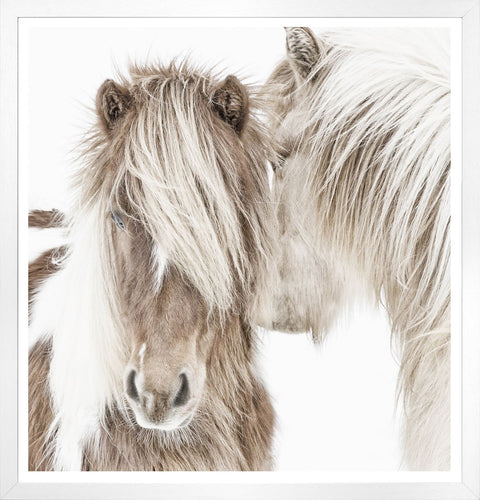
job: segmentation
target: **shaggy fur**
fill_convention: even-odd
[[[450,461],[449,381],[450,377],[450,247],[449,230],[450,222],[449,55],[444,33],[433,30],[347,30],[324,33],[318,38],[307,28],[289,28],[287,32],[287,59],[276,68],[265,90],[271,101],[270,126],[277,143],[276,194],[283,252],[280,268],[280,285],[273,322],[276,328],[301,331],[311,329],[316,337],[322,337],[350,295],[346,292],[359,286],[385,306],[390,318],[392,333],[401,354],[398,388],[403,395],[405,414],[405,462],[412,469],[448,469]]]
[[[29,227],[40,228],[53,228],[60,227],[64,225],[64,215],[60,211],[56,209],[50,210],[33,210],[29,212],[28,223]]]
[[[56,249],[51,249],[44,252],[33,262],[29,266],[29,277],[28,290],[29,306],[33,303],[36,293],[43,282],[52,274],[59,270],[60,266],[59,265],[63,259],[67,251],[67,247],[60,247]]]
[[[154,470],[267,469],[271,467],[270,444],[274,419],[268,395],[254,373],[255,340],[250,325],[250,311],[272,261],[271,212],[265,163],[267,145],[245,88],[233,76],[220,83],[215,77],[185,65],[167,67],[132,67],[130,79],[117,84],[107,80],[97,94],[98,123],[86,141],[85,163],[76,176],[77,205],[69,219],[69,248],[52,277],[46,279],[48,258],[44,256],[31,265],[31,282],[36,286],[44,279],[32,304],[31,328],[40,338],[31,349],[30,380],[49,381],[30,386],[30,468],[36,470]],[[155,399],[141,407],[125,397],[130,366],[137,368],[138,401],[148,394]],[[183,395],[182,405],[175,404],[175,387],[186,366],[190,390]],[[158,430],[170,419],[181,415],[193,418],[188,425],[169,431]],[[135,420],[145,417],[156,429],[143,429]]]
[[[48,377],[51,352],[51,341],[37,342],[33,348],[29,351],[29,376],[28,380],[29,402],[28,427],[29,437],[29,447],[28,466],[29,470],[48,470],[51,466],[53,458],[52,451],[49,441],[45,439],[47,433],[50,425],[54,417],[54,412],[53,403],[48,385]]]

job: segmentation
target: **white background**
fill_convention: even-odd
[[[189,55],[192,61],[223,69],[223,74],[234,73],[250,82],[263,83],[284,53],[284,32],[279,21],[277,27],[241,28],[198,27],[187,27],[180,20],[177,27],[153,26],[157,21],[137,20],[135,29],[123,21],[87,20],[82,28],[78,21],[65,28],[50,20],[41,27],[31,27],[22,42],[28,44],[28,62],[20,76],[28,82],[28,92],[22,97],[29,124],[25,134],[21,135],[21,153],[28,154],[29,208],[66,208],[68,201],[67,179],[75,160],[74,149],[93,120],[91,110],[97,89],[105,79],[114,77],[117,70],[124,73],[129,59],[141,62],[159,60],[167,64],[173,57]],[[391,354],[388,324],[383,313],[364,307],[352,312],[329,337],[322,347],[314,347],[308,335],[288,335],[275,332],[261,332],[260,358],[264,377],[275,404],[278,420],[275,450],[277,470],[397,470],[400,464],[398,425],[394,409],[397,366]],[[38,231],[31,231],[30,256],[49,243]]]

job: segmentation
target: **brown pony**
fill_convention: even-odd
[[[76,175],[77,202],[70,216],[63,218],[58,213],[33,212],[30,223],[38,227],[68,224],[68,246],[47,251],[30,265],[29,470],[259,470],[272,468],[271,446],[274,418],[269,397],[255,372],[255,340],[250,313],[272,260],[271,215],[265,158],[267,145],[246,88],[233,75],[220,82],[213,75],[178,64],[167,67],[132,67],[129,78],[118,83],[108,80],[98,90],[96,102],[98,122],[85,142],[84,163]]]

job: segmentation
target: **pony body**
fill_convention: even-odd
[[[324,33],[319,38],[306,28],[287,28],[287,59],[277,67],[266,86],[266,91],[271,97],[270,127],[277,142],[276,195],[281,236],[280,283],[271,322],[276,328],[291,331],[311,330],[316,338],[322,338],[350,299],[354,290],[372,297],[386,308],[390,319],[392,333],[401,357],[398,387],[404,398],[405,419],[404,434],[406,464],[413,469],[449,469],[450,291],[449,267],[450,239],[449,56],[445,33],[433,30],[347,30]]]
[[[270,443],[273,430],[273,413],[266,391],[254,373],[255,340],[249,316],[272,255],[264,135],[252,112],[253,105],[244,86],[233,76],[219,83],[214,76],[188,68],[187,65],[167,67],[132,67],[130,78],[118,84],[107,79],[96,96],[98,122],[85,144],[84,163],[76,175],[76,203],[69,219],[68,249],[48,251],[30,266],[31,307],[29,377],[29,469],[34,470],[247,470],[271,468]]]

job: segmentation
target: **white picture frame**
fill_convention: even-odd
[[[480,178],[475,142],[480,136],[480,72],[480,0],[432,0],[419,3],[414,1],[356,0],[319,1],[313,4],[307,0],[292,2],[257,1],[245,0],[234,5],[219,0],[206,2],[137,0],[128,4],[107,0],[86,1],[73,3],[60,0],[0,0],[0,75],[1,79],[0,100],[1,207],[0,274],[0,302],[2,334],[0,338],[0,378],[2,385],[0,413],[0,499],[55,498],[61,499],[88,498],[116,499],[139,498],[264,498],[407,499],[480,499],[480,309],[480,226],[478,222]],[[456,479],[449,482],[424,479],[425,475],[394,482],[372,481],[372,475],[359,472],[355,481],[343,482],[341,473],[335,477],[337,482],[308,483],[279,481],[272,476],[233,481],[222,473],[211,473],[198,482],[183,482],[181,472],[170,482],[101,482],[86,477],[84,482],[76,482],[65,472],[65,478],[57,482],[25,482],[20,479],[18,467],[18,239],[18,31],[19,19],[27,17],[273,17],[396,18],[460,18],[462,25],[462,344],[462,445],[461,471]]]

